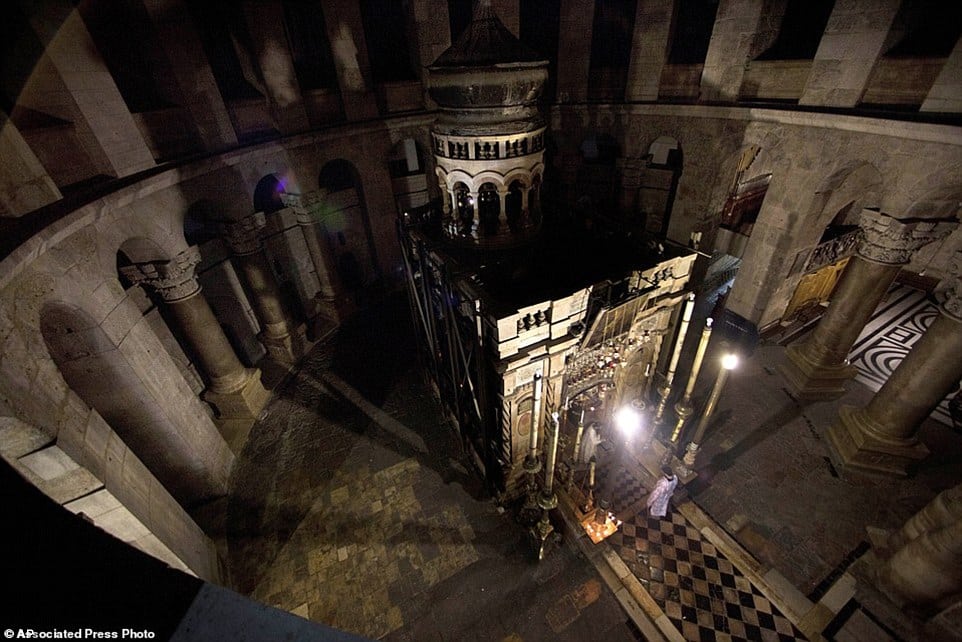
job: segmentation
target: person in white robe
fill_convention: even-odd
[[[588,464],[591,459],[595,457],[597,448],[601,441],[603,440],[600,433],[600,427],[597,422],[593,422],[588,428],[582,438],[578,460],[581,464]]]
[[[646,503],[650,516],[661,518],[666,516],[669,502],[679,480],[670,467],[664,466],[662,469],[663,475],[656,484],[654,488],[649,495]]]

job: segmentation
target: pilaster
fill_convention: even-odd
[[[594,0],[562,0],[560,12],[559,46],[557,66],[557,98],[559,103],[584,102],[587,98],[587,94],[594,12]]]
[[[262,0],[258,2],[247,2],[242,5],[249,32],[252,38],[269,101],[271,114],[280,133],[285,135],[309,130],[310,125],[297,78],[284,27],[283,6],[279,0]]]
[[[359,3],[350,0],[330,0],[318,5],[318,10],[323,10],[328,37],[334,57],[339,88],[345,115],[348,121],[364,120],[378,117],[378,112],[376,99],[371,82],[371,72]]]
[[[946,112],[955,113],[962,112],[962,39],[959,38],[920,108],[920,112]]]
[[[657,101],[661,73],[665,64],[675,0],[638,1],[636,10],[635,23],[627,82],[626,97],[627,101]]]
[[[870,5],[852,0],[836,2],[821,39],[799,104],[840,107],[855,107],[861,99],[876,61],[883,52],[883,47],[900,4],[899,0],[877,0]]]
[[[206,150],[215,151],[236,145],[237,139],[227,110],[206,56],[199,36],[183,0],[142,0],[157,33],[159,42],[169,62],[184,100],[184,106],[190,114]]]
[[[317,313],[335,320],[342,318],[337,296],[340,286],[332,256],[329,250],[323,221],[325,190],[318,190],[304,194],[282,194],[283,202],[294,211],[297,224],[301,228],[315,271],[320,289],[317,294]]]

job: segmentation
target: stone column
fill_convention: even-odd
[[[260,231],[267,225],[264,213],[258,212],[237,221],[221,223],[221,230],[225,240],[233,255],[232,259],[237,267],[261,327],[261,333],[257,336],[272,358],[277,362],[292,365],[304,354],[305,343],[293,334],[282,303],[279,289],[265,253]]]
[[[900,540],[891,557],[878,568],[879,587],[902,608],[908,606],[923,612],[932,612],[944,608],[962,589],[962,485],[942,493],[912,518],[898,535],[904,535],[907,528],[911,533],[910,537]]]
[[[956,388],[962,375],[962,295],[962,251],[957,251],[953,257],[954,283],[948,299],[940,306],[940,314],[865,408],[857,409],[843,405],[838,421],[828,430],[829,444],[838,462],[847,467],[900,476],[907,475],[909,465],[927,456],[928,450],[917,439],[918,428],[944,398]]]
[[[626,94],[627,101],[657,101],[661,74],[665,64],[675,0],[645,0],[637,4]]]
[[[855,369],[846,362],[849,351],[902,267],[909,262],[913,253],[919,248],[948,234],[958,223],[919,220],[903,221],[873,210],[862,211],[860,225],[862,234],[856,255],[851,258],[833,295],[831,304],[807,342],[790,346],[786,352],[790,362],[781,370],[794,394],[802,400],[837,398],[845,392],[844,382],[854,377]]]
[[[302,229],[308,249],[312,259],[320,288],[318,296],[321,301],[323,311],[334,313],[334,303],[339,286],[335,269],[330,252],[326,251],[327,241],[323,225],[323,200],[326,195],[326,190],[319,190],[305,194],[282,194],[283,202],[294,210],[297,223]]]
[[[197,359],[200,370],[209,384],[202,397],[215,408],[217,415],[217,423],[234,452],[240,450],[252,425],[269,399],[270,393],[262,386],[259,369],[245,368],[236,355],[202,292],[194,270],[201,260],[198,248],[193,246],[168,261],[138,264],[123,268],[123,272],[132,282],[145,284],[153,289],[165,303],[170,314]]]

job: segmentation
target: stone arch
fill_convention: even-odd
[[[647,155],[652,166],[671,169],[681,169],[683,164],[683,153],[682,148],[678,140],[672,136],[660,135],[649,145]]]
[[[524,214],[524,207],[526,199],[524,197],[525,191],[529,189],[520,175],[519,177],[511,181],[508,186],[507,194],[505,198],[505,215],[509,228],[513,231],[517,229]]]
[[[875,166],[865,161],[857,160],[838,168],[822,181],[814,194],[810,213],[803,222],[804,230],[810,230],[813,236],[808,242],[813,242],[823,235],[823,231],[838,217],[840,211],[845,208],[856,213],[867,207],[878,207],[880,203],[880,194],[883,184],[883,177]]]
[[[883,182],[882,175],[873,164],[861,160],[853,160],[836,169],[823,179],[813,194],[808,216],[802,218],[796,243],[794,257],[785,281],[777,291],[786,302],[780,314],[781,320],[788,320],[805,314],[830,300],[845,268],[849,256],[854,250],[855,236],[861,211],[865,208],[878,206]]]
[[[322,168],[318,177],[318,187],[327,192],[324,216],[324,227],[341,282],[350,290],[357,290],[381,277],[381,272],[379,267],[370,218],[367,208],[360,174],[354,164],[342,157],[327,162]]]
[[[451,191],[453,198],[453,214],[458,231],[462,233],[469,233],[473,227],[475,205],[469,185],[462,181],[458,181],[452,186]]]
[[[59,300],[44,302],[40,312],[40,332],[51,358],[70,389],[88,406],[96,410],[175,498],[186,507],[226,493],[227,477],[233,458],[211,422],[201,415],[184,426],[167,406],[184,399],[184,389],[172,394],[177,384],[161,374],[164,369],[170,370],[173,366],[149,329],[137,322],[119,344],[113,340],[104,327],[82,308]],[[145,372],[144,354],[150,357],[150,373]],[[120,306],[131,305],[126,299]]]
[[[258,212],[263,212],[268,214],[276,212],[284,208],[284,203],[282,202],[281,195],[285,190],[284,182],[278,178],[275,174],[268,174],[260,179],[255,187],[253,198],[253,211]]]
[[[478,190],[477,204],[479,221],[482,233],[486,235],[492,235],[498,233],[499,222],[501,211],[499,186],[492,182],[484,182],[479,185]]]

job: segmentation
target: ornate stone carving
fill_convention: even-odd
[[[947,292],[947,299],[942,303],[941,308],[943,313],[957,320],[962,321],[962,251],[956,251],[952,256],[950,260],[951,264],[950,270],[951,278],[950,288]]]
[[[261,236],[261,231],[266,225],[266,215],[262,212],[256,212],[236,221],[225,222],[218,224],[222,236],[233,253],[240,256],[256,253],[263,248],[263,242]]]
[[[836,238],[816,246],[804,264],[801,273],[806,274],[816,271],[828,265],[834,264],[843,258],[850,256],[854,253],[861,240],[861,230],[854,230]]]
[[[168,261],[143,263],[126,266],[121,268],[122,273],[134,284],[142,284],[153,288],[165,302],[175,302],[189,298],[197,294],[201,288],[195,274],[195,269],[201,260],[199,249],[195,246],[191,246]]]
[[[321,219],[321,208],[326,194],[326,190],[317,190],[304,194],[281,194],[281,199],[285,206],[290,207],[294,210],[296,221],[298,225],[307,226],[319,223]]]
[[[954,219],[950,220],[938,219],[934,220],[918,219],[900,220],[874,210],[864,209],[861,214],[860,227],[862,232],[858,250],[859,256],[873,262],[891,265],[900,265],[908,263],[916,250],[933,241],[941,239],[957,227],[958,221]]]

